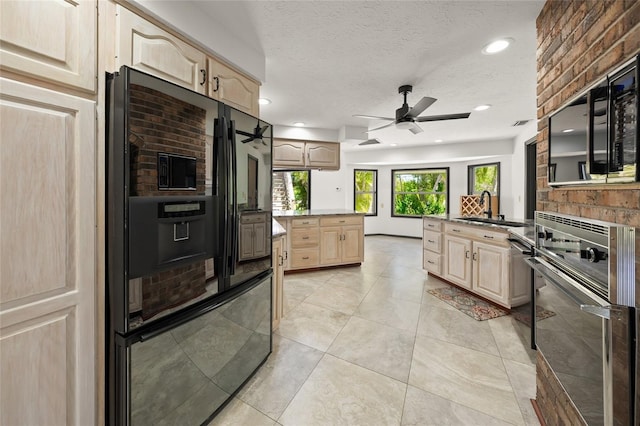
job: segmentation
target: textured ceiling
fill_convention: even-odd
[[[354,113],[393,117],[403,100],[397,90],[400,85],[411,84],[415,87],[407,99],[410,107],[424,96],[436,97],[438,101],[421,115],[434,115],[464,112],[472,112],[470,119],[420,124],[424,132],[416,135],[394,127],[369,133],[368,138],[378,138],[384,144],[412,145],[431,144],[436,139],[452,142],[513,138],[523,129],[512,126],[515,121],[536,119],[536,37],[535,22],[544,0],[476,1],[202,1],[194,3],[203,13],[247,44],[264,53],[266,60],[266,80],[261,87],[261,95],[272,100],[273,104],[261,107],[261,117],[274,125],[291,126],[294,121],[304,121],[308,127],[338,130],[344,126],[377,127],[387,122],[354,118]],[[508,50],[496,55],[483,55],[480,50],[489,42],[500,37],[511,37],[516,41]],[[491,104],[492,108],[484,112],[471,111],[478,104]],[[379,144],[363,149],[377,149]]]

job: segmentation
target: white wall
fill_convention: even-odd
[[[513,218],[526,218],[526,145],[529,140],[536,137],[537,133],[537,120],[532,120],[525,125],[519,136],[514,139],[514,146],[512,162],[512,172],[510,178],[513,188],[512,192],[513,198],[512,202],[513,206]]]

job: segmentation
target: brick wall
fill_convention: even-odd
[[[569,100],[639,53],[640,49],[640,3],[636,0],[604,0],[590,1],[568,0],[564,1],[547,0],[537,20],[538,47],[537,58],[538,135],[537,140],[537,209],[562,213],[640,227],[640,184],[590,186],[555,188],[549,187],[547,179],[548,157],[548,117]],[[563,391],[543,357],[539,353],[537,361],[537,402],[548,425],[581,424],[574,407]],[[636,287],[640,289],[640,258],[636,262]],[[640,253],[640,238],[636,238],[636,253]]]
[[[130,161],[130,196],[156,196],[205,195],[206,111],[200,108],[151,89],[131,84],[130,99],[129,143],[131,148]],[[169,308],[180,305],[205,293],[205,263],[202,261],[142,278],[142,318],[147,319]],[[158,190],[157,157],[158,152],[177,154],[196,158],[196,191]]]

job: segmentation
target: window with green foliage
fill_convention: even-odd
[[[309,170],[291,170],[287,171],[273,171],[273,193],[272,206],[273,210],[293,210],[298,211],[310,209],[310,205],[311,179]]]
[[[392,199],[393,207],[392,216],[419,217],[430,214],[442,214],[448,212],[448,168],[440,168],[436,169],[392,170]]]
[[[372,170],[354,169],[354,210],[357,212],[372,216],[377,215],[377,170]]]
[[[474,194],[479,195],[484,191],[487,190],[493,195],[499,195],[499,186],[500,176],[499,178],[500,166],[499,162],[486,164],[472,165],[468,166],[468,192],[470,196]]]

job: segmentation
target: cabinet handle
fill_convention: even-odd
[[[287,260],[288,258],[288,251],[284,251],[284,260]]]
[[[283,266],[284,260],[283,256],[281,255],[278,256],[279,259],[278,264],[279,266]]]
[[[477,259],[477,252],[474,252],[472,257],[473,261],[476,261]]]
[[[452,229],[453,232],[457,232],[458,233],[462,231],[459,229]]]
[[[431,264],[435,264],[435,262],[428,260],[427,263]]]
[[[310,258],[307,256],[301,258],[304,260],[308,260]]]
[[[466,250],[468,251],[465,251],[465,258],[469,259],[469,255],[470,251]]]
[[[436,226],[432,224],[428,224],[426,225],[430,228],[434,228]]]
[[[215,90],[214,88],[213,92],[217,92],[219,89],[219,77],[217,76],[212,79],[214,80],[216,84],[215,85]]]
[[[344,220],[340,220],[339,223],[343,223],[346,221]]]
[[[435,243],[435,241],[433,240],[428,240],[429,243]]]
[[[305,236],[301,238],[304,240],[308,240],[309,238],[309,236]]]
[[[493,236],[485,235],[484,234],[484,238],[490,239],[494,239],[494,238]]]
[[[307,221],[303,221],[302,224],[309,224],[309,222]]]
[[[206,70],[204,69],[200,69],[200,71],[202,75],[202,82],[201,80],[200,84],[202,87],[206,82]]]

